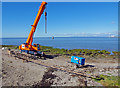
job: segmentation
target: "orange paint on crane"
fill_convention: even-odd
[[[34,33],[40,18],[45,8],[45,6],[47,3],[46,2],[42,2],[37,15],[33,25],[32,26],[31,31],[26,42],[27,44],[31,43],[29,42],[32,41],[33,33]]]
[[[33,40],[33,36],[35,31],[40,18],[44,10],[47,3],[48,2],[44,2],[44,0],[41,4],[41,7],[40,5],[39,10],[35,20],[33,24],[32,26],[31,24],[32,27],[27,40],[26,43],[21,44],[19,47],[20,50],[24,50],[33,51],[39,51],[40,49],[39,50],[40,46],[41,45],[37,44],[32,45]]]

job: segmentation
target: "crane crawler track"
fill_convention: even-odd
[[[25,62],[25,61],[28,62],[34,63],[42,66],[47,67],[58,70],[72,74],[77,75],[75,76],[82,77],[80,76],[89,78],[93,79],[97,76],[96,75],[90,76],[85,74],[81,72],[76,72],[74,71],[73,73],[73,70],[67,70],[64,68],[57,67],[55,66],[51,66],[42,62],[42,61],[37,60],[38,58],[42,58],[37,56],[25,54],[19,52],[14,51],[10,51],[15,53],[10,53],[13,54],[9,56],[13,56],[16,60],[16,58],[24,60],[22,61]]]

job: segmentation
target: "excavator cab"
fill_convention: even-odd
[[[40,44],[34,44],[33,46],[37,48],[37,50],[40,50]]]

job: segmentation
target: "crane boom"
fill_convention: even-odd
[[[37,15],[33,25],[31,25],[32,27],[30,33],[26,42],[26,43],[31,45],[32,41],[32,38],[35,31],[40,18],[45,8],[45,6],[47,3],[43,1],[44,2],[42,2]],[[30,42],[31,42],[31,43],[30,44]]]
[[[43,57],[44,53],[40,51],[40,44],[34,44],[32,45],[33,40],[33,36],[35,31],[40,18],[44,10],[47,3],[48,2],[44,2],[44,0],[41,4],[41,7],[40,5],[39,10],[35,20],[33,24],[32,26],[31,24],[32,27],[28,37],[26,43],[21,44],[19,47],[19,50],[20,48],[21,52],[24,52],[36,55],[39,54],[37,55],[42,55]],[[45,13],[46,13],[46,12],[45,11]],[[45,16],[46,16],[46,15],[45,14]]]

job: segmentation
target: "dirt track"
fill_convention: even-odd
[[[29,62],[23,62],[21,59],[12,57],[13,56],[8,56],[8,54],[7,50],[3,50],[2,55],[2,85],[5,86],[41,86],[77,86],[103,86],[99,83],[98,83],[91,79],[86,77],[87,78],[80,76],[79,77],[73,74],[71,74],[67,72],[62,71],[50,68],[33,63]],[[118,70],[117,68],[118,64],[116,60],[114,60],[114,63],[110,63],[111,60],[108,61],[104,60],[100,61],[100,59],[94,60],[90,59],[86,60],[86,67],[76,69],[74,64],[69,63],[71,58],[67,58],[62,56],[52,56],[48,55],[46,59],[47,60],[38,59],[38,61],[40,61],[43,63],[47,64],[51,66],[55,66],[63,68],[65,68],[68,70],[72,70],[75,72],[81,72],[85,74],[90,76],[97,75],[101,74],[108,75],[108,73],[112,73],[110,74],[117,76],[118,74]]]

